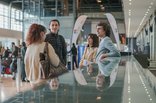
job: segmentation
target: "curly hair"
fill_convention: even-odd
[[[104,31],[106,32],[106,36],[110,37],[111,30],[110,29],[110,25],[108,23],[101,21],[96,25],[98,26],[102,26]]]
[[[41,42],[42,40],[42,38],[40,34],[42,32],[46,32],[46,28],[42,25],[34,23],[35,24],[32,24],[29,28],[26,39],[26,44],[29,45],[35,42]]]

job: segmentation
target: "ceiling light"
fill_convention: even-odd
[[[103,2],[101,0],[97,0],[98,4],[99,3]]]
[[[100,7],[103,7],[103,5],[100,5]]]
[[[127,33],[129,38],[130,34],[130,28],[131,22],[131,18],[129,18],[128,21],[128,32]]]
[[[101,100],[101,96],[97,96],[96,100],[97,98],[97,100]]]
[[[55,8],[51,8],[51,10],[55,10]]]
[[[104,11],[105,9],[105,7],[101,7],[101,10]]]
[[[129,16],[131,16],[131,10],[129,10]]]
[[[103,10],[106,8],[102,7],[100,8]]]
[[[138,28],[136,32],[135,31],[135,36],[137,36],[137,34],[139,31],[141,27],[141,26],[143,23],[146,17],[147,16],[144,16],[140,23]],[[147,13],[147,12],[146,11],[146,13]]]

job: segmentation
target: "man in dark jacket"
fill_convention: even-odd
[[[16,57],[18,56],[19,48],[14,44],[16,43],[12,42],[12,55]]]
[[[69,51],[69,53],[71,52],[72,53],[72,66],[73,66],[73,70],[76,69],[74,68],[76,66],[76,68],[78,68],[78,64],[77,64],[77,49],[74,43],[72,44],[72,47],[71,50]],[[74,65],[76,65],[74,66]]]
[[[47,34],[45,40],[45,41],[50,43],[54,49],[59,58],[62,63],[66,65],[66,63],[67,59],[66,61],[67,50],[65,40],[63,36],[58,34],[59,28],[60,28],[60,24],[58,20],[56,19],[52,20],[51,20],[49,25],[50,27],[50,33]]]

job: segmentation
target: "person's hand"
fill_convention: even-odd
[[[83,66],[87,66],[88,64],[88,60],[83,60]]]
[[[79,68],[82,68],[84,66],[81,64],[80,63]]]

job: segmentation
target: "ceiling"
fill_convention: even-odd
[[[77,13],[78,13],[93,12],[91,13],[98,12],[121,12],[122,10],[122,5],[121,0],[75,0],[78,3],[77,4],[77,11],[76,9]],[[43,5],[43,7],[45,10],[45,12],[53,13],[52,9],[54,9],[56,4],[55,2],[56,0],[45,0],[40,0]],[[56,1],[58,1],[58,9],[59,11],[63,11],[63,9],[66,1],[67,3],[68,1],[68,6],[69,12],[72,12],[73,8],[73,2],[74,0],[58,0]],[[8,4],[12,2],[14,2],[13,5],[14,7],[18,7],[21,8],[21,4],[22,0],[0,0],[1,1],[2,1]],[[39,3],[39,0],[24,0],[26,6],[26,3],[30,2],[29,5],[30,3],[36,1],[34,2]]]
[[[89,13],[104,12],[104,11],[111,12],[121,12],[122,10],[122,5],[121,0],[75,0],[76,2],[77,3],[75,9],[76,9],[76,13]],[[67,6],[68,5],[67,9],[68,7],[68,12],[71,13],[73,12],[73,2],[74,0],[58,0],[58,9],[60,12],[60,14],[62,10],[62,12],[66,11],[62,9],[66,6],[62,7],[64,5],[66,5],[66,1],[68,2]],[[51,8],[53,8],[54,10],[55,6],[55,0],[40,0],[44,2],[44,9],[46,9],[45,11],[50,13],[51,15],[52,13]],[[97,2],[100,1],[102,2]]]
[[[126,29],[126,36],[129,37],[136,37],[137,35],[145,25],[149,19],[151,15],[156,9],[156,0],[101,0],[101,2],[100,3],[96,2],[99,0],[74,0],[77,1],[77,13],[87,13],[106,12],[124,12],[125,25]],[[55,8],[55,0],[41,0],[43,7],[49,16],[51,16],[55,15],[54,11],[52,11],[52,8]],[[69,13],[72,12],[73,6],[73,0],[58,0],[58,9],[60,12],[61,14],[62,8],[63,10],[62,3],[64,6],[64,2],[67,1],[68,1],[69,4],[68,5]],[[13,6],[21,9],[21,1],[23,0],[0,0],[0,2],[4,2],[8,4],[13,1],[20,2],[18,3],[14,3],[14,5]],[[39,2],[39,0],[24,0],[25,2],[32,1]],[[61,15],[63,15],[62,13]]]
[[[145,25],[149,19],[151,15],[154,11],[155,9],[156,11],[156,0],[122,0],[123,2],[123,7],[125,20],[126,30],[126,36],[129,37],[136,37],[137,35]]]
[[[146,24],[154,10],[156,10],[156,0],[102,0],[99,3],[100,0],[74,0],[77,1],[77,13],[89,13],[106,12],[124,12],[125,25],[126,29],[126,36],[129,37],[136,37],[138,33],[138,31],[139,33],[145,24]],[[55,15],[54,11],[52,11],[52,8],[55,8],[55,0],[41,0],[43,5],[43,7],[47,13],[48,16],[52,16]],[[63,10],[62,3],[64,6],[64,2],[67,1],[68,1],[69,4],[68,5],[69,13],[72,12],[73,6],[73,0],[58,0],[58,11],[63,11],[62,8]],[[1,1],[2,1],[9,4],[10,2],[15,1],[23,1],[21,0],[0,0]],[[17,3],[16,2],[13,6],[21,8],[21,2]],[[25,2],[30,1],[34,1],[39,2],[39,0],[25,0]],[[64,14],[59,14],[62,15]]]
[[[108,12],[121,12],[122,10],[122,5],[121,0],[79,0],[79,12],[93,12],[91,13],[96,12],[105,12],[103,11]]]

